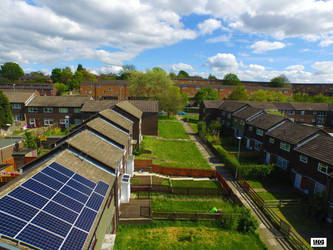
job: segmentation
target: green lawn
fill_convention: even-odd
[[[143,145],[144,149],[152,151],[152,155],[140,155],[140,158],[154,158],[153,162],[160,165],[173,167],[184,168],[207,169],[211,169],[207,161],[203,157],[193,142],[187,141],[167,141],[145,136],[143,141]]]
[[[220,249],[237,250],[267,249],[256,234],[245,234],[233,231],[224,230],[218,227],[215,222],[184,222],[178,221],[174,222],[168,221],[155,221],[151,224],[145,225],[122,225],[118,226],[116,239],[114,249],[140,249],[148,250],[163,249],[173,249],[182,250],[195,249],[199,250],[204,249],[216,250]]]
[[[239,207],[229,202],[221,200],[198,200],[194,201],[188,200],[180,200],[160,198],[153,197],[151,201],[152,201],[152,210],[155,211],[162,211],[189,212],[209,212],[210,208],[216,207],[224,212],[236,212]]]
[[[257,192],[258,195],[265,200],[274,200],[291,199],[300,199],[301,197],[298,193],[292,192]]]
[[[194,133],[198,133],[198,125],[195,123],[188,123],[188,124],[192,129],[194,132]]]
[[[168,115],[158,115],[158,120],[177,120],[176,116],[174,115],[170,115],[168,118]]]
[[[203,188],[221,188],[220,184],[218,182],[214,181],[201,181],[183,180],[172,180],[172,186],[175,187],[186,187]]]
[[[158,128],[159,136],[165,138],[184,139],[189,139],[189,137],[187,133],[185,131],[182,125],[177,121],[159,120],[158,123]]]

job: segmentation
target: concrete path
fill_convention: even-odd
[[[209,149],[200,139],[197,135],[194,134],[192,128],[186,123],[177,115],[177,119],[181,122],[185,130],[189,135],[191,140],[195,143],[199,150],[212,168],[215,169],[223,176],[235,195],[240,199],[244,206],[250,209],[252,215],[258,219],[259,223],[259,229],[257,230],[260,236],[261,240],[265,243],[268,248],[273,250],[292,249],[289,245],[283,238],[281,234],[277,231],[266,217],[262,212],[252,200],[235,181],[234,177],[215,156]]]
[[[212,180],[212,179],[204,177],[199,178],[191,177],[171,177],[159,174],[146,172],[136,172],[135,170],[134,175],[135,176],[139,176],[137,177],[144,176],[154,176],[166,179],[177,180],[183,180],[200,181],[207,181]]]

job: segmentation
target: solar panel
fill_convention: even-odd
[[[92,210],[88,208],[84,208],[76,222],[75,225],[76,226],[81,229],[85,230],[85,231],[89,232],[92,225],[97,214],[97,213]]]
[[[32,179],[29,179],[29,180],[22,184],[22,186],[27,188],[47,198],[51,198],[57,192],[52,189],[51,189],[44,185]]]
[[[24,228],[22,232],[16,237],[17,239],[46,250],[50,249],[51,250],[58,249],[63,241],[63,238],[60,237],[50,233],[44,230],[30,224],[28,224],[26,228]]]
[[[86,206],[95,210],[96,210],[97,212],[100,207],[103,201],[104,197],[103,197],[100,195],[94,192],[88,201],[86,205]]]
[[[16,188],[0,199],[0,236],[5,235],[12,238],[35,247],[43,249],[82,249],[97,215],[99,209],[110,186],[102,181],[97,184],[57,163],[54,162]]]
[[[37,215],[38,210],[34,208],[16,200],[8,196],[6,196],[0,199],[0,210],[15,216],[24,220],[29,221],[36,213]]]
[[[104,196],[105,196],[106,193],[108,189],[109,185],[101,181],[99,181],[97,185],[97,186],[94,191]]]
[[[71,249],[82,249],[83,246],[88,234],[82,231],[75,228],[73,228],[62,246],[61,249],[66,249],[64,250]]]
[[[41,172],[46,174],[51,177],[63,183],[64,183],[70,178],[66,176],[49,167],[46,168],[41,171]]]
[[[34,179],[46,185],[51,188],[56,189],[54,190],[59,190],[63,184],[64,183],[59,182],[52,178],[46,175],[41,172],[39,172],[39,173],[32,177],[32,179]]]
[[[88,196],[85,195],[66,185],[59,191],[62,193],[67,195],[68,196],[69,196],[74,199],[82,203],[84,203],[88,200]]]
[[[0,234],[2,234],[6,235],[10,237],[14,237],[24,226],[26,223],[11,216],[4,214],[0,212]]]

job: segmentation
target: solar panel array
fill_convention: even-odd
[[[99,209],[110,186],[102,181],[95,183],[57,163],[54,162],[0,199],[0,234],[42,249],[81,249],[88,235],[97,215]]]

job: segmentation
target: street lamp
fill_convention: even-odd
[[[240,151],[240,145],[242,137],[236,135],[236,130],[234,134],[235,137],[238,141],[238,150],[237,157],[239,163]],[[235,178],[236,180],[237,178],[237,171],[238,169],[236,165]]]

